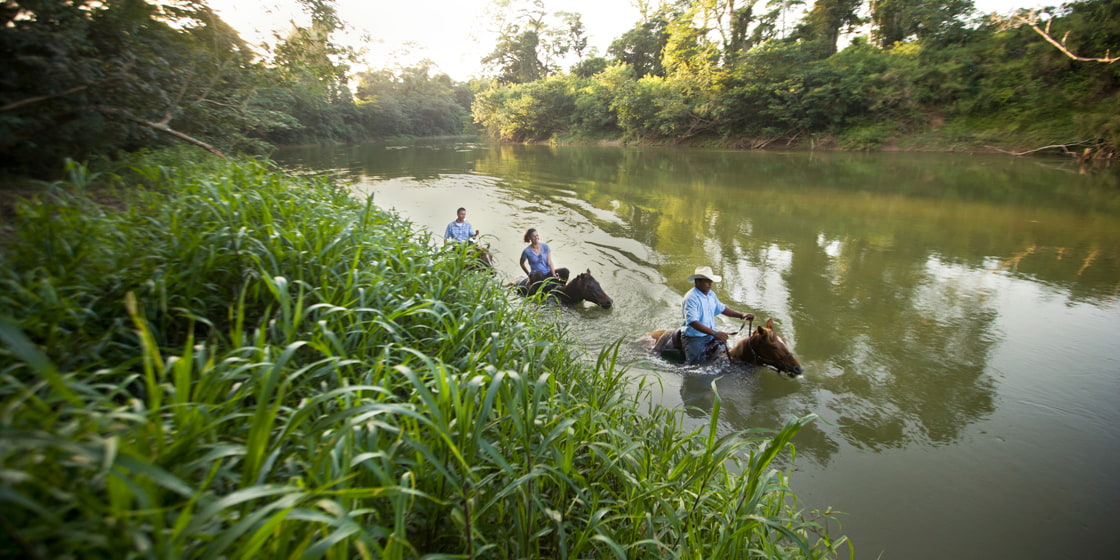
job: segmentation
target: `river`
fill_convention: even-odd
[[[833,508],[859,559],[1053,559],[1110,555],[1120,548],[1114,508],[1120,498],[1120,253],[1120,181],[1116,173],[1081,174],[1068,161],[965,154],[752,152],[704,149],[570,146],[516,146],[446,141],[414,144],[283,148],[273,158],[284,167],[302,173],[332,173],[383,208],[392,208],[438,238],[461,205],[495,252],[499,279],[509,280],[522,274],[517,262],[526,228],[535,227],[561,267],[591,272],[616,303],[607,310],[589,304],[560,310],[560,321],[592,354],[618,338],[635,380],[652,381],[656,403],[686,410],[686,430],[707,426],[718,390],[721,434],[751,428],[778,428],[789,417],[814,413],[822,418],[798,434],[791,483],[805,511]],[[724,279],[713,288],[727,306],[757,315],[756,325],[771,317],[806,369],[794,380],[768,370],[721,363],[685,371],[647,357],[642,333],[677,325],[688,276],[699,266],[711,266]],[[739,322],[721,317],[720,330],[736,331]]]

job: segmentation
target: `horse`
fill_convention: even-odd
[[[559,280],[549,278],[536,282],[530,283],[529,279],[523,278],[514,284],[521,295],[531,295],[540,292],[546,292],[548,298],[566,305],[573,305],[587,300],[605,309],[611,308],[613,304],[613,299],[607,295],[588,269],[562,285]]]
[[[493,273],[495,269],[495,260],[489,251],[489,246],[477,238],[472,237],[465,241],[454,243],[449,243],[444,246],[445,250],[452,251],[460,251],[465,255],[468,260],[468,268],[472,270],[488,272]]]
[[[782,337],[775,332],[772,318],[768,318],[764,327],[760,326],[746,338],[742,339],[730,350],[722,343],[709,344],[706,350],[708,359],[714,358],[721,349],[725,350],[730,360],[758,366],[770,367],[793,378],[803,373],[803,368]],[[684,362],[683,346],[681,339],[681,328],[653,332],[649,335],[656,341],[652,349],[654,353],[670,361]]]

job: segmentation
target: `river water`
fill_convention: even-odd
[[[285,148],[273,156],[278,164],[301,173],[333,173],[383,208],[392,208],[438,238],[461,205],[496,253],[499,278],[515,279],[526,228],[537,228],[559,266],[592,273],[616,303],[609,311],[588,304],[560,310],[559,321],[592,353],[620,338],[634,378],[655,382],[654,401],[686,411],[687,430],[708,425],[717,390],[721,401],[719,431],[780,427],[789,417],[815,413],[822,418],[798,434],[791,483],[805,511],[834,508],[860,559],[1049,559],[1105,556],[1120,549],[1116,507],[1120,502],[1120,218],[1120,181],[1115,173],[1081,174],[1066,161],[961,154],[756,152],[664,148],[511,146],[447,141],[435,143]],[[773,320],[806,368],[798,379],[721,362],[687,371],[648,358],[642,333],[677,325],[688,277],[697,266],[710,266],[724,278],[713,290],[732,308]],[[720,330],[736,331],[739,322],[721,317]]]

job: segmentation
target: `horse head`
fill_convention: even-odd
[[[606,309],[612,308],[613,299],[605,293],[599,283],[593,277],[589,270],[578,275],[561,288],[557,289],[555,293],[559,293],[564,296],[566,303],[577,303],[586,300]]]
[[[740,340],[729,353],[731,358],[751,364],[771,367],[793,378],[803,373],[803,369],[799,361],[789,348],[784,339],[773,330],[773,319],[769,317],[764,327],[760,325],[748,338]]]

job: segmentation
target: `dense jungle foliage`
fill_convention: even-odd
[[[186,148],[129,158],[106,170],[69,163],[65,178],[17,205],[9,221],[0,223],[0,548],[0,558],[751,558],[834,558],[846,545],[830,512],[802,512],[788,486],[790,440],[813,417],[791,418],[782,429],[717,435],[720,402],[716,396],[709,427],[686,433],[680,412],[648,405],[648,387],[617,362],[619,340],[592,356],[582,354],[550,306],[525,303],[476,266],[472,251],[437,249],[420,228],[323,179],[295,179],[256,161],[222,159]]]
[[[887,146],[940,149],[1058,145],[1094,149],[1105,156],[1120,140],[1120,64],[1072,59],[1023,22],[1036,20],[1078,56],[1101,59],[1120,51],[1120,0],[1085,0],[1016,19],[976,17],[970,0],[814,1],[672,0],[640,2],[642,17],[602,55],[589,48],[580,14],[547,11],[543,0],[493,0],[497,41],[484,60],[491,76],[460,84],[428,64],[354,72],[360,54],[334,39],[343,26],[332,0],[299,0],[312,23],[277,33],[274,44],[251,48],[201,0],[4,0],[0,10],[0,168],[21,173],[51,173],[68,157],[81,160],[185,141],[219,153],[267,150],[271,145],[313,142],[353,142],[399,136],[455,135],[478,130],[503,141],[615,139],[644,142],[711,142],[745,148],[794,143],[867,150]]]
[[[300,0],[312,18],[309,27],[288,29],[262,54],[245,43],[235,31],[214,14],[204,1],[112,0],[5,0],[0,8],[0,55],[5,61],[0,70],[0,167],[24,173],[48,174],[60,168],[64,158],[85,159],[186,141],[218,153],[261,152],[276,144],[331,141],[351,142],[402,135],[460,135],[469,119],[470,89],[425,66],[354,73],[349,71],[357,53],[332,39],[342,25],[330,0]]]
[[[1024,22],[1037,21],[1077,56],[1103,59],[1120,53],[1120,0],[1090,0],[1048,10],[1049,17],[1021,12],[1019,18],[974,17],[970,0],[895,0],[865,3],[857,0],[817,0],[797,23],[780,25],[798,3],[772,2],[765,4],[740,0],[682,0],[664,3],[611,45],[606,59],[583,61],[570,72],[542,72],[539,79],[519,80],[507,73],[477,95],[473,116],[494,137],[514,142],[529,141],[620,138],[648,142],[716,142],[741,148],[794,143],[805,145],[832,143],[846,149],[874,149],[887,146],[940,149],[976,149],[987,145],[1021,148],[1049,145],[1095,150],[1094,154],[1108,157],[1120,142],[1120,63],[1075,60],[1051,44]],[[841,36],[849,41],[839,51]]]

